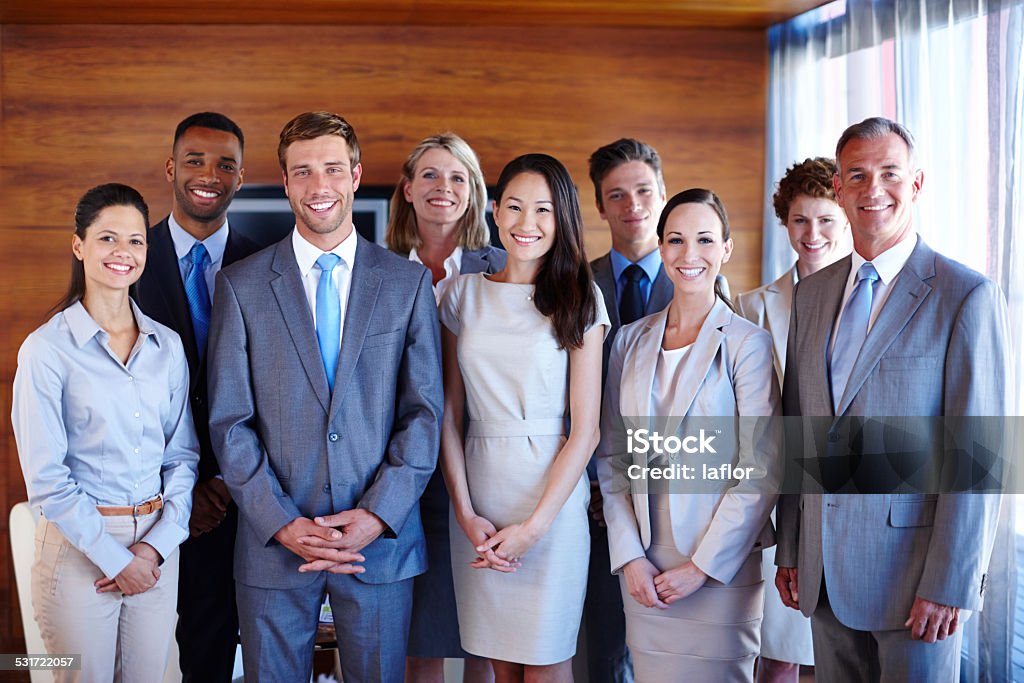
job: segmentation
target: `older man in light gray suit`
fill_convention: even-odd
[[[915,164],[912,136],[901,125],[876,117],[850,127],[838,141],[835,189],[851,223],[855,253],[798,283],[795,293],[782,398],[786,415],[826,417],[829,447],[854,442],[848,416],[1000,416],[1009,406],[1007,320],[1004,297],[994,283],[966,267],[934,252],[917,236],[912,224],[912,209],[924,181]],[[811,617],[817,674],[826,681],[957,681],[963,611],[981,609],[999,502],[998,495],[934,493],[929,494],[784,496],[780,501],[776,583],[784,602]]]
[[[442,402],[438,327],[429,271],[358,237],[351,221],[352,200],[362,172],[356,135],[344,118],[323,111],[299,115],[283,128],[278,151],[288,198],[296,217],[296,228],[286,239],[219,273],[210,341],[211,433],[224,479],[240,511],[235,568],[246,680],[257,681],[306,681],[310,678],[318,612],[325,592],[330,595],[345,680],[401,682],[410,614],[412,577],[426,570],[426,558],[418,502],[436,463]]]

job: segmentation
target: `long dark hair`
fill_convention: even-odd
[[[724,242],[730,239],[730,228],[728,218],[723,204],[720,199],[713,191],[701,188],[691,188],[678,193],[668,200],[660,216],[657,227],[657,234],[659,243],[663,241],[665,228],[668,217],[675,208],[685,204],[701,204],[709,207],[715,212],[720,221],[722,228],[722,238]],[[737,312],[734,305],[723,289],[721,277],[716,277],[714,288],[715,293],[733,312]]]
[[[145,225],[149,226],[149,215],[148,208],[141,194],[132,187],[117,183],[108,183],[91,188],[78,201],[75,212],[75,234],[81,240],[85,240],[87,229],[93,224],[104,209],[114,206],[123,206],[135,208],[141,213]],[[85,292],[85,281],[84,264],[72,252],[71,257],[71,274],[68,289],[61,299],[51,309],[50,313],[64,310],[82,299]]]
[[[539,312],[551,319],[558,344],[563,349],[582,347],[584,333],[596,317],[596,299],[593,286],[593,278],[582,241],[583,227],[576,188],[567,169],[553,156],[535,153],[523,155],[509,162],[502,171],[496,186],[496,195],[499,205],[509,183],[521,173],[534,173],[543,177],[551,190],[556,228],[553,246],[544,257],[535,281],[534,303]]]

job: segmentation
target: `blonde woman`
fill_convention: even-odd
[[[484,217],[486,188],[477,155],[461,137],[449,132],[427,137],[416,146],[403,164],[402,173],[391,200],[390,215],[386,238],[389,249],[423,265],[431,271],[436,301],[440,301],[448,286],[461,273],[495,273],[505,266],[506,252],[489,245],[489,232]],[[483,683],[494,679],[488,660],[469,656],[461,647],[452,576],[448,528],[449,499],[439,466],[419,501],[429,561],[427,572],[415,578],[406,673],[407,680],[423,683],[442,683],[444,658],[465,658],[464,682]]]

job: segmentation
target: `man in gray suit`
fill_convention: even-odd
[[[838,141],[835,189],[851,223],[855,253],[801,281],[795,289],[783,397],[785,415],[824,418],[828,434],[816,442],[822,449],[857,452],[856,440],[873,438],[868,428],[853,430],[851,416],[885,417],[1002,416],[1009,406],[1007,323],[1005,299],[993,281],[931,250],[916,234],[911,211],[923,185],[923,173],[916,167],[913,139],[904,126],[876,117],[849,127]],[[811,617],[817,675],[827,681],[958,681],[961,629],[967,611],[981,608],[999,503],[997,495],[933,493],[789,495],[780,499],[776,585],[784,602]],[[943,442],[926,444],[941,453]]]
[[[596,150],[589,159],[589,174],[594,186],[597,208],[611,230],[612,250],[591,263],[595,279],[602,292],[611,321],[611,328],[604,342],[602,379],[607,373],[609,355],[616,335],[621,326],[664,309],[672,298],[673,287],[662,266],[656,229],[666,198],[661,159],[654,147],[634,139],[620,139]],[[593,683],[627,683],[633,680],[630,658],[625,642],[625,622],[618,578],[610,573],[608,535],[602,512],[602,500],[593,465],[588,469],[591,483],[591,555],[584,618],[588,658],[589,680]]]
[[[351,209],[362,171],[355,132],[342,117],[325,112],[301,114],[283,127],[278,150],[286,190],[297,227],[287,238],[218,274],[210,343],[211,434],[224,479],[240,511],[234,571],[247,681],[305,681],[310,677],[318,610],[325,593],[329,594],[337,630],[342,670],[346,681],[402,681],[414,576],[426,570],[425,552],[418,501],[436,464],[442,399],[438,324],[429,271],[362,239],[353,229]]]

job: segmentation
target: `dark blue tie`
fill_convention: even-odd
[[[341,260],[339,256],[327,252],[317,259],[316,264],[321,271],[316,292],[316,333],[329,387],[332,393],[337,369],[340,350],[340,298],[331,273]]]
[[[644,301],[641,283],[646,274],[638,264],[630,264],[623,272],[624,284],[621,293],[619,309],[620,325],[627,325],[644,316]]]
[[[196,346],[201,359],[205,354],[206,344],[209,330],[211,306],[210,297],[205,274],[206,266],[209,261],[209,255],[205,247],[201,242],[197,241],[189,252],[184,284],[194,331]]]

